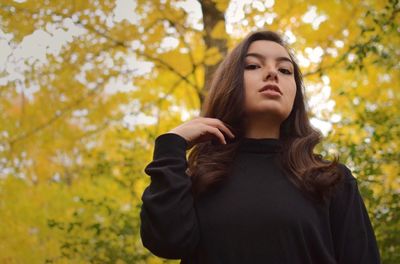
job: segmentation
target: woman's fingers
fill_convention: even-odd
[[[225,123],[218,119],[214,118],[204,118],[204,122],[207,124],[218,127],[220,129],[226,133],[228,135],[233,138],[234,137],[235,137],[231,130],[229,129]]]
[[[216,137],[222,144],[227,144],[225,137],[227,136],[231,137],[235,137],[231,130],[227,126],[224,122],[216,118],[197,117],[169,131],[183,137],[188,143],[189,148],[194,145],[201,142],[211,140]]]
[[[224,136],[218,128],[213,127],[209,126],[209,131],[219,139],[222,144],[226,144],[226,141]]]

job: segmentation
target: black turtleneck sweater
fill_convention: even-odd
[[[272,138],[256,139],[246,138],[241,141],[233,166],[232,173],[222,185],[212,189],[195,202],[191,193],[191,178],[184,172],[187,168],[186,151],[187,142],[177,134],[167,133],[156,138],[153,159],[144,170],[151,178],[151,183],[144,191],[142,198],[141,219],[141,237],[144,246],[157,256],[170,259],[182,259],[181,264],[234,264],[283,263],[325,264],[342,263],[355,264],[380,263],[380,257],[375,237],[366,208],[358,189],[357,181],[345,165],[339,165],[345,177],[327,204],[315,203],[305,197],[287,178],[274,160],[282,148],[281,140]]]

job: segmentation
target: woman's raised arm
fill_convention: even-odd
[[[144,191],[142,198],[142,206],[140,215],[141,221],[141,237],[144,246],[157,256],[172,259],[181,259],[192,254],[198,243],[200,238],[198,222],[194,205],[194,200],[191,191],[191,179],[186,173],[187,165],[186,154],[186,150],[191,148],[195,144],[216,138],[222,143],[226,143],[223,132],[228,135],[233,136],[232,132],[218,119],[208,118],[196,118],[179,126],[168,133],[160,135],[155,141],[155,147],[153,157],[153,161],[146,166],[145,171],[151,178],[151,183]]]

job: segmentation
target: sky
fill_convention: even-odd
[[[0,87],[10,81],[16,81],[18,93],[23,92],[28,99],[33,100],[35,92],[40,89],[39,85],[32,84],[29,88],[24,86],[25,72],[29,71],[29,64],[34,63],[39,64],[47,64],[47,54],[57,55],[63,47],[67,45],[80,35],[85,34],[86,30],[74,23],[76,18],[72,17],[62,21],[63,29],[50,23],[27,36],[19,43],[13,42],[13,35],[6,32],[0,27]],[[314,94],[310,99],[309,104],[316,114],[311,120],[312,125],[321,130],[324,135],[328,133],[332,126],[331,122],[340,122],[340,116],[333,114],[330,121],[322,121],[322,112],[326,111],[333,112],[335,103],[330,98],[329,77],[323,76],[323,83],[306,85],[306,89]],[[263,12],[274,5],[274,0],[261,1],[247,0],[231,0],[226,13],[226,29],[229,34],[240,36],[242,32],[238,31],[234,26],[238,23],[245,23],[244,5],[250,5]],[[136,0],[116,0],[116,5],[112,13],[108,16],[103,14],[109,27],[125,19],[133,24],[138,23],[140,15],[135,12]],[[195,28],[202,30],[200,4],[194,0],[179,1],[176,5],[190,14],[188,23]],[[313,63],[318,63],[323,55],[322,47],[309,47],[297,54],[300,66],[306,67]],[[151,71],[152,64],[130,56],[126,58],[127,67],[139,74],[145,74]],[[128,92],[137,88],[131,83],[127,83],[120,79],[113,78],[105,89],[106,93]],[[153,124],[157,120],[153,117],[141,114],[133,116],[128,113],[122,120],[128,127],[133,128],[138,124]],[[319,14],[314,6],[311,6],[307,12],[302,16],[303,23],[310,23],[315,30],[321,23],[327,19],[323,14]],[[266,15],[257,21],[260,25],[271,24],[276,16],[273,12],[265,12]],[[167,49],[176,46],[178,41],[171,36],[162,41],[160,48]],[[289,43],[294,43],[297,39],[291,31],[285,31],[284,36]],[[183,109],[175,109],[182,112],[182,122],[192,117],[193,113],[189,113]],[[84,75],[78,77],[81,82],[85,82]],[[335,46],[340,47],[344,43],[337,42]],[[132,47],[138,46],[139,42],[133,42]],[[90,90],[94,84],[87,84]],[[24,0],[14,2],[25,2]]]

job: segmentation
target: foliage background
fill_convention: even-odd
[[[383,263],[400,263],[400,182],[399,178],[400,100],[399,70],[400,40],[399,0],[303,1],[299,0],[277,1],[228,1],[223,0],[185,1],[61,0],[57,1],[39,0],[1,0],[0,8],[0,263],[178,263],[157,258],[142,246],[139,235],[140,196],[150,181],[142,169],[151,160],[154,140],[156,136],[197,115],[207,90],[207,81],[221,58],[248,32],[258,29],[271,29],[283,34],[295,51],[305,77],[310,116],[315,126],[325,132],[326,140],[316,150],[328,158],[337,153],[358,179],[360,188],[376,233]]]

